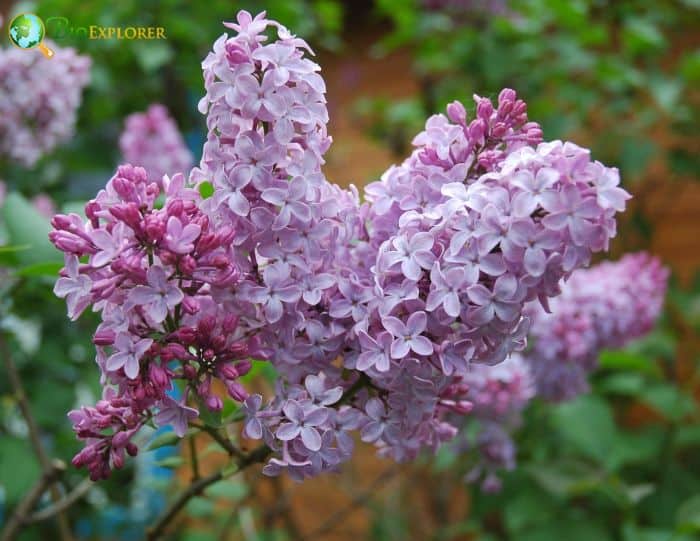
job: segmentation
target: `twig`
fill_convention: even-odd
[[[271,452],[270,448],[265,445],[261,445],[250,453],[245,455],[236,462],[236,468],[229,471],[225,468],[198,480],[194,482],[183,492],[178,497],[170,506],[156,521],[148,531],[147,536],[147,541],[155,541],[162,538],[169,524],[192,498],[200,494],[209,486],[227,477],[243,470],[253,464],[263,462]]]
[[[25,521],[26,525],[46,520],[67,509],[87,494],[94,484],[90,479],[85,479],[59,501],[48,506],[30,515]]]
[[[192,468],[193,481],[197,481],[200,477],[199,465],[198,460],[195,440],[193,435],[188,438],[190,456],[191,460]]]
[[[235,446],[231,440],[220,433],[218,429],[203,424],[195,423],[191,423],[191,425],[205,432],[211,436],[229,455],[242,459],[246,456],[239,448]]]
[[[366,500],[372,496],[379,486],[393,477],[399,472],[399,467],[395,465],[388,468],[383,472],[363,491],[354,497],[348,505],[344,508],[339,510],[326,519],[320,526],[302,538],[302,541],[307,541],[324,535],[329,533],[346,519],[357,508],[363,506]]]
[[[15,398],[17,402],[28,429],[30,441],[45,476],[52,471],[52,465],[45,451],[41,442],[39,429],[34,418],[16,366],[10,354],[9,348],[2,333],[0,333],[0,352],[4,359],[9,381],[15,394]],[[64,512],[59,512],[57,516],[60,538],[64,541],[74,541],[67,518]],[[52,500],[56,504],[61,498],[61,493],[54,480],[49,486]]]
[[[27,517],[49,486],[53,484],[66,467],[63,462],[56,460],[50,465],[49,469],[45,470],[38,481],[16,507],[0,536],[0,541],[13,541],[19,533],[22,527],[27,521]]]

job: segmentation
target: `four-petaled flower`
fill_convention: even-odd
[[[480,326],[489,323],[496,315],[501,320],[507,322],[513,321],[519,315],[518,280],[511,274],[507,273],[501,276],[496,280],[492,291],[481,284],[474,284],[467,289],[468,298],[479,307],[470,311],[469,316],[470,322]]]
[[[266,188],[261,195],[262,199],[273,205],[280,207],[279,213],[276,217],[273,224],[273,229],[278,230],[285,228],[290,222],[293,215],[303,222],[308,222],[311,218],[310,208],[304,201],[307,189],[307,182],[301,177],[294,177],[284,188],[278,187]]]
[[[106,369],[110,371],[116,371],[122,368],[127,377],[134,380],[138,375],[140,367],[140,360],[153,344],[153,340],[148,338],[134,340],[134,338],[129,333],[119,333],[116,337],[114,344],[115,351],[106,361]]]
[[[503,254],[511,260],[516,260],[514,253],[517,247],[525,250],[523,257],[523,265],[528,274],[538,277],[545,273],[547,256],[543,250],[553,250],[561,244],[560,235],[555,231],[538,228],[530,219],[514,222],[511,227],[509,239],[502,244]]]
[[[265,286],[254,286],[246,288],[243,292],[244,298],[250,302],[262,304],[264,313],[266,318],[269,323],[275,323],[281,319],[284,311],[283,302],[288,303],[294,303],[298,301],[301,296],[301,289],[289,279],[289,267],[286,265],[273,265],[265,268],[263,272],[263,279]]]
[[[560,192],[546,191],[542,199],[542,206],[549,214],[542,219],[542,223],[549,229],[557,231],[567,228],[574,242],[579,245],[585,244],[590,238],[594,230],[593,223],[589,220],[597,218],[600,214],[600,210],[594,197],[588,197],[582,198],[580,190],[576,186],[568,185]]]
[[[432,287],[426,302],[426,310],[430,312],[441,306],[448,315],[452,317],[457,317],[461,309],[459,294],[464,288],[465,284],[468,284],[467,276],[463,269],[459,267],[450,268],[443,273],[438,263],[431,269],[431,277]]]
[[[387,423],[387,414],[385,406],[382,400],[373,397],[368,400],[365,406],[365,411],[370,420],[361,428],[361,440],[370,443],[377,441],[383,434]]]
[[[201,232],[201,227],[197,224],[190,223],[183,227],[181,222],[176,216],[172,216],[168,219],[166,228],[165,241],[169,249],[174,252],[181,255],[188,254],[194,250],[194,242],[199,236]]]
[[[358,357],[355,365],[357,370],[366,371],[373,367],[380,372],[387,372],[390,367],[391,347],[394,340],[392,336],[389,332],[381,332],[376,336],[376,340],[364,331],[360,330],[358,333],[359,342],[362,347],[362,352]]]
[[[428,338],[422,335],[427,325],[427,318],[426,313],[422,311],[412,313],[405,324],[397,318],[392,316],[384,317],[382,320],[383,327],[387,330],[394,336],[394,340],[391,346],[391,354],[392,358],[399,359],[405,357],[411,350],[418,355],[429,355],[433,353],[433,344]]]
[[[140,285],[135,287],[128,296],[127,304],[127,308],[130,309],[136,306],[142,306],[148,315],[157,323],[161,323],[166,319],[169,310],[173,309],[184,300],[184,296],[182,290],[175,285],[169,282],[164,269],[158,266],[153,266],[148,269],[146,277],[148,285],[146,286]]]
[[[305,447],[312,452],[318,451],[321,447],[322,442],[321,436],[316,428],[326,422],[328,415],[328,409],[313,407],[307,412],[296,400],[287,400],[282,410],[286,418],[289,422],[282,423],[276,431],[276,437],[283,441],[290,441],[301,435],[301,439]]]
[[[181,438],[185,436],[189,425],[189,421],[199,416],[198,410],[188,406],[184,402],[181,403],[168,396],[166,396],[161,403],[159,410],[155,417],[156,424],[160,426],[167,425],[171,425],[176,435]]]
[[[68,309],[68,316],[75,321],[90,303],[92,299],[90,294],[92,286],[92,281],[87,275],[79,273],[79,260],[75,255],[70,255],[65,257],[65,269],[66,275],[58,279],[54,287],[54,293],[61,298],[65,297]]]
[[[512,184],[523,190],[516,195],[513,200],[513,214],[517,217],[525,217],[529,216],[534,212],[538,205],[542,205],[542,198],[544,193],[552,188],[560,177],[560,173],[554,169],[549,167],[541,167],[535,175],[530,170],[524,169],[519,171],[513,175]]]
[[[401,262],[401,270],[405,277],[415,281],[419,280],[422,273],[422,269],[430,269],[435,261],[435,257],[431,250],[434,244],[434,238],[429,232],[422,232],[413,235],[409,241],[405,236],[400,236],[393,240],[393,245],[396,251],[389,251],[384,254],[386,264],[389,267]]]

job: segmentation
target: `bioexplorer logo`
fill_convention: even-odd
[[[8,32],[10,40],[14,45],[22,49],[27,49],[38,48],[47,58],[51,58],[55,53],[43,43],[46,31],[44,23],[41,18],[34,14],[28,13],[15,16],[8,26]]]
[[[46,19],[46,24],[37,14],[23,13],[14,17],[8,26],[8,33],[10,41],[17,47],[23,49],[29,49],[38,48],[48,59],[54,55],[54,51],[44,44],[43,40],[47,36],[56,41],[60,41],[72,38],[95,40],[154,40],[167,39],[164,27],[140,26],[103,26],[99,25],[79,26],[73,26],[67,17],[50,17]]]
[[[161,27],[147,26],[103,26],[99,25],[79,26],[74,26],[67,17],[54,17],[46,18],[46,24],[48,29],[48,33],[51,38],[58,41],[68,38],[80,38],[94,40],[154,40],[167,39],[165,28]]]

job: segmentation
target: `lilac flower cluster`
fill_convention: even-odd
[[[353,307],[344,359],[346,367],[363,371],[380,393],[387,395],[389,417],[402,437],[378,442],[396,459],[412,458],[423,445],[433,446],[455,433],[439,416],[440,396],[455,378],[467,373],[470,363],[496,364],[525,346],[528,321],[523,315],[525,303],[537,300],[547,307],[547,299],[559,294],[559,282],[576,268],[587,264],[592,252],[607,249],[608,240],[615,234],[614,214],[623,209],[628,194],[618,186],[618,172],[590,160],[588,151],[570,143],[542,143],[540,126],[527,120],[526,105],[510,90],[503,90],[496,107],[487,99],[476,97],[476,117],[468,122],[465,108],[458,102],[448,105],[448,116],[438,115],[429,118],[425,130],[414,139],[415,151],[401,166],[390,168],[379,182],[367,186],[366,235],[356,247],[356,262],[370,258],[370,264],[360,265],[349,287],[340,292]],[[408,396],[423,398],[412,401],[409,414],[392,406]]]
[[[47,59],[38,50],[26,51],[13,47],[0,49],[0,157],[16,162],[25,167],[32,167],[39,159],[72,136],[83,89],[89,83],[90,57],[79,55],[71,48],[64,48],[46,42],[56,52],[51,59]]]
[[[587,376],[595,368],[600,351],[607,348],[619,348],[650,331],[660,314],[667,284],[668,272],[656,258],[644,253],[626,255],[618,262],[604,262],[588,269],[575,271],[562,288],[562,293],[551,302],[551,313],[546,312],[536,303],[531,303],[525,308],[532,321],[529,336],[533,345],[524,355],[514,354],[506,361],[494,367],[475,365],[464,379],[466,399],[474,404],[473,414],[467,418],[454,447],[457,452],[475,452],[477,463],[466,478],[471,481],[482,479],[482,490],[492,491],[500,489],[499,470],[515,468],[516,447],[511,435],[520,425],[520,413],[534,395],[550,401],[568,401],[588,390]]]
[[[559,293],[559,281],[587,263],[592,252],[603,250],[615,232],[614,216],[629,196],[619,186],[617,171],[590,160],[588,151],[566,142],[541,143],[542,130],[527,118],[525,103],[511,89],[500,92],[497,106],[476,96],[476,116],[470,121],[459,102],[448,105],[448,114],[430,118],[409,159],[366,188],[366,204],[360,204],[357,189],[343,190],[327,181],[321,170],[330,142],[324,84],[307,44],[278,23],[242,11],[234,23],[224,23],[238,34],[219,38],[203,63],[206,94],[198,106],[207,119],[208,134],[200,165],[191,171],[186,185],[183,176],[164,177],[162,188],[139,167],[122,166],[99,197],[86,205],[87,224],[74,215],[55,217],[52,241],[66,253],[66,268],[56,287],[75,319],[91,303],[103,316],[95,338],[107,393],[97,407],[70,414],[79,436],[89,443],[75,463],[88,465],[96,478],[118,465],[134,431],[147,422],[171,423],[179,435],[202,409],[221,410],[221,398],[212,391],[212,378],[222,379],[230,397],[243,403],[244,436],[264,440],[274,454],[264,471],[272,476],[286,470],[297,480],[335,468],[352,454],[352,431],[398,461],[414,458],[423,447],[434,449],[457,434],[455,417],[486,406],[492,386],[470,397],[467,387],[471,363],[497,364],[524,347],[528,325],[523,306],[530,301],[546,302]],[[269,360],[280,376],[272,400],[248,394],[237,379],[250,368],[250,358]],[[176,378],[184,382],[185,396],[176,402],[167,393]],[[154,203],[162,190],[165,203],[159,208]]]
[[[596,367],[599,354],[602,350],[622,347],[632,340],[649,332],[660,315],[667,286],[668,272],[658,259],[645,253],[627,254],[617,262],[604,262],[589,269],[576,271],[562,289],[562,294],[551,303],[551,314],[533,304],[527,309],[532,322],[530,332],[532,348],[526,355],[536,382],[538,395],[548,400],[557,401],[569,400],[588,390],[587,376]]]
[[[119,139],[120,150],[126,162],[143,167],[150,178],[160,182],[164,174],[172,175],[178,172],[187,173],[193,165],[193,157],[175,123],[164,106],[159,104],[152,104],[146,112],[130,114],[126,119],[124,129]]]
[[[65,255],[65,268],[54,289],[57,295],[66,299],[69,316],[75,320],[90,304],[103,318],[93,338],[105,390],[103,398],[95,407],[84,407],[69,414],[78,436],[86,441],[86,447],[74,459],[74,465],[87,466],[93,479],[105,478],[112,467],[121,467],[125,451],[132,455],[137,451],[130,438],[151,418],[158,424],[171,424],[180,436],[184,435],[189,420],[198,416],[198,411],[186,405],[191,400],[212,411],[222,410],[223,401],[212,389],[213,378],[222,380],[231,399],[242,401],[248,396],[237,380],[251,369],[249,356],[258,355],[255,338],[243,336],[234,314],[225,312],[212,300],[212,288],[233,286],[241,279],[241,271],[235,264],[231,242],[236,232],[231,226],[216,226],[201,210],[199,192],[186,188],[183,174],[163,178],[163,187],[149,180],[144,169],[127,165],[120,167],[104,189],[85,208],[87,223],[76,214],[54,216],[50,239]],[[178,402],[168,395],[176,379],[183,382],[184,396]],[[160,209],[155,204],[159,197],[165,199]]]

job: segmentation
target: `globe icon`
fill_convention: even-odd
[[[17,15],[12,21],[9,26],[9,37],[13,44],[22,49],[30,49],[37,46],[48,59],[54,54],[52,50],[42,44],[45,34],[45,29],[43,21],[37,15],[29,13]]]

